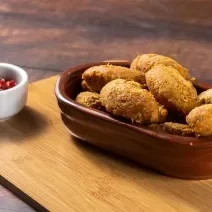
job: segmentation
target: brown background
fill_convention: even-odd
[[[130,60],[140,53],[145,53],[154,52],[170,56],[176,59],[185,66],[190,69],[195,77],[209,83],[212,83],[212,62],[211,58],[212,52],[212,1],[208,0],[147,0],[121,0],[38,0],[34,1],[26,0],[0,0],[0,61],[12,63],[25,68],[29,75],[31,82],[43,78],[56,74],[72,66],[93,61],[99,61],[109,59],[125,59]],[[11,202],[7,204],[4,198],[4,208],[0,207],[0,211],[12,208],[17,211],[23,211],[23,206],[8,196],[7,200]],[[0,196],[0,206],[3,199]],[[0,186],[0,192],[4,190]]]
[[[212,16],[211,12],[212,4],[211,0],[178,0],[174,1],[170,0],[134,0],[136,1],[126,0],[121,1],[113,0],[41,0],[32,1],[26,0],[1,0],[0,9],[0,30],[1,48],[0,55],[1,61],[14,63],[24,67],[29,71],[32,80],[48,76],[77,64],[114,58],[131,60],[137,53],[154,52],[171,56],[190,69],[195,76],[203,80],[212,82],[212,78],[210,66],[212,65],[210,58],[212,51]]]

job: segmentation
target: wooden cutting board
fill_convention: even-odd
[[[54,93],[55,77],[37,82],[29,86],[29,99],[26,107],[19,115],[8,121],[0,124],[0,166],[1,182],[5,184],[23,198],[30,204],[32,199],[41,204],[44,208],[36,206],[42,212],[45,208],[52,211],[62,212],[71,211],[102,211],[100,212],[120,211],[171,212],[181,211],[186,212],[200,211],[207,212],[212,211],[212,180],[204,181],[186,181],[169,178],[156,173],[121,158],[108,154],[74,139],[69,134],[64,127],[60,119],[59,111]]]

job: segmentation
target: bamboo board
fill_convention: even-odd
[[[27,203],[32,205],[32,199],[44,207],[33,206],[42,212],[45,208],[50,211],[99,211],[104,212],[117,211],[122,212],[129,211],[162,212],[166,211],[173,212],[179,211],[188,212],[202,211],[206,212],[212,210],[212,180],[202,181],[186,181],[169,178],[153,172],[126,160],[106,153],[78,141],[71,137],[64,127],[60,119],[59,111],[54,93],[54,87],[57,76],[37,82],[29,86],[29,96],[26,108],[17,116],[6,122],[0,123],[0,182],[9,182],[7,187],[16,192],[22,199],[25,193]]]

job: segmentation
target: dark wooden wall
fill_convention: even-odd
[[[40,0],[33,1],[24,0],[1,0],[0,5],[0,40],[1,46],[0,55],[1,61],[5,61],[18,64],[29,69],[30,76],[35,79],[47,76],[77,64],[108,59],[126,59],[131,60],[137,53],[154,52],[171,56],[190,69],[195,76],[205,81],[212,82],[211,66],[212,44],[212,1],[208,0],[125,0],[120,1],[116,0]]]

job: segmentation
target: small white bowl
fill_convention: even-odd
[[[2,121],[8,119],[12,117],[18,113],[23,109],[25,105],[27,100],[28,86],[28,77],[26,72],[21,68],[17,66],[10,64],[4,63],[0,63],[0,77],[11,80],[13,79],[16,81],[17,85],[14,87],[7,90],[4,90],[0,91],[0,121]]]

